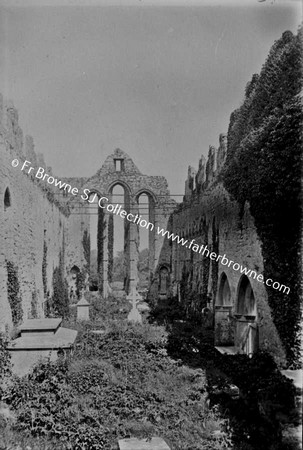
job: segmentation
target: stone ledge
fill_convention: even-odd
[[[215,349],[219,351],[221,354],[230,355],[235,355],[239,353],[239,349],[234,346],[215,346]]]
[[[118,441],[119,446],[119,450],[170,450],[170,448],[162,438],[156,437],[154,437],[150,440],[141,439],[133,438],[123,439]]]
[[[51,335],[43,335],[37,334],[30,336],[23,336],[12,341],[7,347],[9,351],[32,350],[50,350],[62,348],[70,348],[73,344],[75,340],[77,335],[77,331],[65,328],[60,328],[55,334]]]
[[[44,333],[55,334],[62,322],[62,318],[45,318],[43,319],[29,319],[24,322],[19,328],[21,332],[21,336],[27,335],[25,336],[33,335],[37,336],[37,334],[42,335],[39,333],[43,332]]]

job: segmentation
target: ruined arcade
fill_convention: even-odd
[[[176,240],[172,241],[157,231],[162,229],[189,241],[193,239],[197,245],[206,244],[211,251],[233,256],[235,261],[262,272],[263,265],[260,241],[247,206],[239,224],[239,206],[231,199],[219,179],[225,162],[227,149],[226,135],[220,134],[218,149],[211,145],[207,161],[202,155],[197,170],[189,166],[183,202],[179,204],[172,200],[165,177],[143,175],[129,156],[119,148],[108,156],[100,169],[90,178],[63,178],[71,186],[77,186],[79,192],[76,197],[67,192],[12,167],[11,161],[17,157],[22,161],[29,159],[37,168],[46,166],[42,155],[36,155],[32,138],[26,137],[24,145],[16,108],[4,104],[2,108],[2,124],[3,136],[1,156],[1,193],[4,203],[1,228],[3,244],[1,255],[1,317],[2,329],[19,323],[27,319],[47,316],[49,304],[54,294],[54,269],[69,283],[67,293],[76,289],[78,280],[82,280],[82,289],[89,289],[89,258],[90,222],[89,203],[97,199],[98,219],[98,255],[99,291],[103,298],[111,294],[114,251],[113,212],[110,208],[114,186],[119,185],[125,190],[121,205],[124,212],[124,256],[125,276],[122,281],[125,293],[135,292],[138,286],[139,226],[145,225],[148,230],[148,265],[150,284],[148,298],[154,303],[176,296],[187,305],[188,314],[200,315],[206,308],[214,318],[214,343],[221,351],[252,353],[259,348],[266,348],[279,359],[284,359],[283,348],[271,317],[264,285],[210,259],[205,254],[196,254],[186,245],[180,245]],[[148,196],[148,220],[143,220],[139,214],[139,197],[143,194]],[[9,292],[11,283],[15,283],[14,292]],[[35,197],[35,207],[31,204]]]

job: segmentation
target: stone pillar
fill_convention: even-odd
[[[138,268],[137,268],[139,252],[139,232],[138,225],[132,222],[129,222],[129,234],[128,238],[129,248],[129,282],[128,289],[127,293],[131,293],[136,291],[137,286],[138,282]],[[137,201],[133,201],[131,207],[131,212],[134,216],[139,215],[139,210]]]
[[[154,225],[154,229],[153,230],[149,230],[149,278],[151,275],[155,267],[155,249],[156,241],[155,243],[156,231],[156,225],[155,220],[156,222],[155,209],[155,203],[152,197],[149,197],[149,222],[150,222]]]
[[[98,255],[98,270],[99,276],[98,285],[100,293],[106,298],[111,291],[108,280],[108,237],[109,213],[104,208],[99,208],[98,227],[97,237]]]
[[[166,212],[165,207],[159,203],[154,207],[155,220],[154,222],[156,231],[159,226],[160,229],[167,230],[168,226],[168,220],[167,216],[170,212]],[[159,258],[161,254],[162,248],[166,238],[156,232],[155,231],[154,238],[154,271],[157,266],[159,262]]]
[[[114,218],[113,214],[110,214],[108,218],[108,233],[107,231],[108,238],[108,283],[112,283],[113,266],[114,256]]]

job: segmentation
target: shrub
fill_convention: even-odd
[[[8,339],[6,335],[0,332],[0,401],[1,401],[3,393],[3,385],[5,381],[11,374],[10,354],[8,350],[7,349]]]
[[[54,269],[53,276],[53,290],[52,307],[53,311],[50,312],[63,317],[67,317],[69,314],[69,304],[68,285],[65,279],[64,274],[64,262],[62,254],[60,254],[59,261],[59,266]]]
[[[79,337],[81,344],[77,349],[71,362],[45,363],[38,365],[30,376],[15,381],[6,394],[6,400],[16,412],[17,418],[16,429],[20,432],[30,431],[32,435],[51,440],[55,449],[59,443],[65,448],[84,449],[104,449],[109,450],[117,447],[117,439],[132,436],[148,438],[155,434],[162,436],[177,450],[190,450],[202,448],[207,450],[226,448],[230,445],[229,434],[226,430],[227,422],[215,411],[209,411],[206,405],[206,389],[204,372],[179,366],[162,352],[166,345],[166,333],[162,327],[132,325],[119,321],[104,335],[95,335],[85,326]]]
[[[11,261],[6,261],[7,271],[7,284],[8,300],[10,305],[12,316],[12,320],[14,325],[18,325],[21,321],[23,316],[22,301],[20,291],[20,287],[18,277],[18,270],[16,266]]]

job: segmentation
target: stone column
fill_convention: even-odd
[[[109,218],[109,214],[105,209],[99,208],[98,227],[97,239],[98,253],[98,272],[99,276],[98,285],[100,293],[106,298],[111,291],[108,279],[108,261],[109,257],[108,244]]]
[[[154,208],[155,220],[154,225],[155,223],[155,229],[156,231],[159,226],[159,228],[164,230],[165,232],[167,229],[167,219],[165,210],[159,202]],[[153,271],[157,267],[162,248],[166,238],[156,232],[155,231],[154,240],[154,260]]]
[[[149,230],[149,239],[148,237],[149,243],[149,277],[151,280],[151,275],[153,272],[155,268],[155,259],[156,231],[156,221],[155,208],[156,206],[154,201],[152,197],[149,196],[149,222],[151,222],[154,226],[153,230]]]
[[[114,218],[113,214],[110,214],[108,218],[108,230],[107,234],[108,238],[108,283],[112,283],[113,270],[114,252]]]
[[[129,233],[128,237],[129,251],[129,266],[128,264],[129,272],[129,283],[127,293],[131,293],[136,291],[138,283],[138,268],[137,268],[139,253],[139,225],[132,222],[128,222],[129,224]],[[130,211],[134,216],[139,215],[139,211],[138,202],[135,200],[133,200],[131,206]]]

